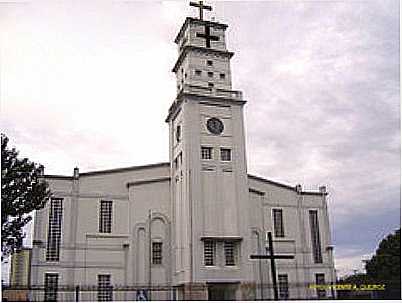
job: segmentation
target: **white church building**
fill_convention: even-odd
[[[234,53],[226,48],[225,33],[228,25],[199,18],[186,18],[175,39],[178,49],[178,57],[172,71],[177,75],[177,96],[170,107],[165,121],[169,128],[169,162],[99,171],[81,172],[76,167],[72,176],[44,175],[54,196],[46,207],[36,212],[34,228],[31,270],[31,285],[45,286],[44,291],[33,293],[33,299],[51,301],[69,300],[60,295],[64,286],[82,287],[93,286],[94,296],[85,298],[86,293],[81,293],[81,300],[236,300],[274,299],[270,260],[250,259],[251,255],[266,255],[266,234],[271,231],[276,255],[292,255],[292,259],[275,260],[279,299],[301,299],[328,298],[334,295],[329,288],[316,289],[315,284],[331,285],[336,281],[325,185],[314,191],[304,191],[301,185],[290,186],[250,174],[247,170],[243,110],[246,103],[241,91],[232,90],[230,61]],[[117,289],[124,286],[138,291],[118,293]]]

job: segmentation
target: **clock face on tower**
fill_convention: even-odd
[[[224,127],[223,123],[220,119],[216,118],[211,118],[207,120],[207,130],[213,134],[218,135],[222,133],[224,129]]]

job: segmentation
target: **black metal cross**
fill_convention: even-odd
[[[203,12],[204,8],[206,10],[212,11],[212,7],[207,5],[205,5],[204,6],[203,1],[199,1],[198,3],[194,2],[190,2],[190,6],[198,7],[199,9],[199,20],[203,20]]]
[[[210,41],[218,41],[220,37],[211,35],[210,28],[211,27],[207,24],[205,24],[205,33],[198,33],[197,32],[196,37],[203,38],[206,40],[206,47],[209,48],[211,47],[211,45]]]
[[[269,256],[268,254],[264,255],[250,255],[250,259],[270,259],[271,267],[271,271],[273,286],[274,296],[274,300],[278,300],[279,295],[278,294],[277,282],[276,275],[276,269],[275,260],[278,259],[292,259],[295,257],[292,255],[275,255],[274,252],[272,237],[272,233],[271,232],[267,232],[268,240],[268,244],[267,253],[269,250]]]

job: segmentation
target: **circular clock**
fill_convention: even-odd
[[[223,123],[220,119],[216,118],[211,118],[207,120],[207,127],[208,131],[209,131],[213,134],[218,135],[222,133],[224,129],[224,127]]]
[[[179,142],[181,138],[181,127],[179,124],[176,128],[176,141]]]

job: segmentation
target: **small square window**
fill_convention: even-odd
[[[201,147],[201,158],[204,160],[208,160],[212,159],[212,147]]]
[[[201,76],[201,72],[202,74],[201,70],[195,70],[195,74],[198,76]]]
[[[231,161],[231,149],[225,148],[221,148],[221,160],[224,161]]]
[[[211,60],[207,60],[207,66],[213,66],[213,61]]]
[[[220,73],[220,79],[225,79],[225,74],[224,73]]]
[[[208,77],[212,77],[211,78],[213,77],[213,72],[208,72]]]
[[[209,81],[208,86],[209,88],[213,88],[214,86],[214,84],[210,82]]]

